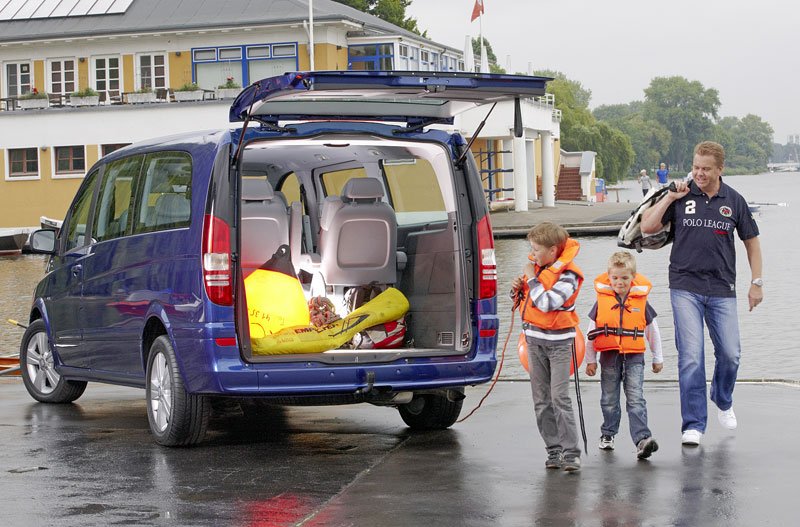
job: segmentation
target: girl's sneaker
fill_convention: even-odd
[[[648,437],[639,441],[637,445],[637,459],[646,459],[650,457],[659,448],[657,443],[653,437]]]
[[[602,435],[600,439],[599,446],[600,450],[614,450],[614,437],[607,435]]]

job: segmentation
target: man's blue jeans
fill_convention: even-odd
[[[675,327],[675,339],[678,355],[679,380],[682,420],[682,432],[691,429],[705,433],[707,418],[706,380],[704,346],[704,323],[708,325],[709,333],[714,347],[715,363],[711,386],[711,399],[722,411],[732,407],[732,396],[738,372],[741,350],[735,297],[717,297],[705,296],[682,290],[671,289],[670,293]]]
[[[644,367],[644,353],[621,354],[616,351],[604,351],[599,354],[599,361],[601,368],[601,407],[603,415],[603,423],[601,427],[601,434],[614,437],[618,432],[621,418],[620,393],[620,386],[624,387],[630,432],[634,444],[652,435],[647,424],[647,412],[646,403],[643,393]]]

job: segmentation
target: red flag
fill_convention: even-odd
[[[472,16],[471,17],[471,21],[473,21],[484,13],[484,5],[483,0],[475,0],[475,4],[473,8]]]

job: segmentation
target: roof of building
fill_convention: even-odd
[[[8,43],[127,34],[203,30],[225,27],[233,28],[271,24],[301,23],[308,18],[308,0],[179,0],[167,2],[160,0],[127,0],[105,1],[117,5],[116,14],[113,7],[99,14],[48,16],[41,15],[64,13],[55,6],[72,1],[79,8],[83,1],[65,0],[58,2],[51,0],[0,0],[0,42]],[[378,18],[332,0],[313,0],[314,22],[349,21],[363,27],[366,36],[386,34],[403,36],[426,42],[455,51],[459,49],[436,43]],[[130,7],[123,11],[124,4],[130,3]]]

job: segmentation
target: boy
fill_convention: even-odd
[[[601,408],[604,417],[599,448],[603,450],[613,450],[615,437],[619,429],[621,413],[620,404],[620,385],[624,385],[626,404],[631,436],[637,448],[637,459],[647,459],[659,448],[647,425],[646,403],[643,394],[645,339],[649,344],[653,356],[652,371],[657,374],[662,370],[663,362],[659,330],[655,319],[656,313],[646,299],[653,285],[643,276],[636,273],[636,263],[632,254],[621,250],[612,255],[608,263],[608,271],[595,279],[597,300],[589,315],[591,323],[587,333],[586,356],[586,375],[595,376],[597,367],[596,352],[600,352],[601,376]]]
[[[578,319],[573,308],[583,280],[583,274],[573,261],[579,251],[579,243],[571,238],[563,227],[550,223],[541,223],[532,228],[527,236],[531,249],[523,274],[512,282],[512,296],[522,300],[520,308],[527,345],[533,398],[537,425],[546,447],[548,456],[544,466],[549,469],[563,469],[568,472],[580,471],[580,453],[577,430],[569,392],[569,382],[572,351]]]

